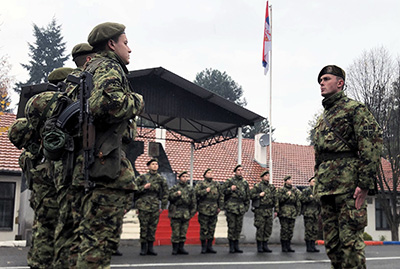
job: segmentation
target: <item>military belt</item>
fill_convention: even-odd
[[[208,199],[200,201],[200,203],[213,203],[217,202],[217,199]]]
[[[152,192],[150,193],[146,193],[141,196],[142,197],[158,197],[157,193]]]
[[[182,210],[189,209],[189,206],[185,205],[178,205],[180,206],[176,206],[176,210]]]
[[[261,205],[255,209],[269,209],[273,208],[273,206]]]
[[[319,158],[322,162],[330,160],[335,160],[341,158],[358,158],[358,156],[356,152],[350,151],[345,151],[343,152],[321,152]]]
[[[239,202],[239,203],[243,202],[243,200],[239,198],[235,198],[233,197],[234,198],[229,198],[228,201]]]

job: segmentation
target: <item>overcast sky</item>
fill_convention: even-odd
[[[26,0],[0,0],[0,56],[7,55],[12,66],[11,74],[19,81],[26,82],[29,73],[19,65],[30,60],[28,42],[34,44],[33,26],[46,27],[54,17],[62,27],[62,33],[69,54],[76,43],[87,42],[87,35],[96,24],[108,21],[123,23],[127,27],[126,32],[132,52],[128,70],[162,67],[190,81],[194,80],[197,73],[208,67],[224,71],[243,88],[248,109],[265,117],[269,117],[269,74],[265,77],[261,62],[264,22],[266,1],[262,0],[90,0],[80,1]],[[310,121],[321,108],[321,99],[317,77],[321,68],[328,64],[335,64],[346,69],[364,51],[383,46],[396,58],[400,53],[400,1],[396,0],[338,0],[334,1],[320,0],[271,0],[272,10],[272,103],[272,124],[275,129],[274,140],[280,142],[306,145]],[[70,59],[65,66],[75,67]]]

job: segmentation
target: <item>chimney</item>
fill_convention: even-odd
[[[156,139],[155,137],[155,142],[157,142],[161,144],[163,147],[165,151],[165,149],[166,129],[157,128],[155,131]]]
[[[269,134],[260,133],[255,135],[255,139],[254,143],[255,151],[254,158],[257,163],[262,167],[267,168],[267,147],[269,144]]]

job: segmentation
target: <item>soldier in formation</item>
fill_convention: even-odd
[[[281,225],[280,234],[282,252],[295,252],[291,247],[291,241],[293,234],[295,223],[296,217],[300,215],[301,211],[300,192],[296,187],[293,187],[292,183],[291,176],[286,176],[284,179],[284,186],[277,191],[276,198],[275,213],[278,217]]]
[[[168,216],[170,219],[170,223],[172,231],[171,240],[173,248],[172,255],[182,254],[187,255],[188,253],[184,248],[185,243],[186,239],[186,235],[188,228],[189,224],[189,220],[194,216],[197,210],[197,206],[195,193],[192,187],[188,185],[189,175],[187,171],[182,171],[178,176],[178,183],[169,190],[169,194],[168,199],[170,203],[169,208]]]
[[[314,176],[309,179],[309,187],[308,187],[302,191],[300,198],[302,205],[302,212],[301,212],[304,217],[304,222],[305,232],[304,236],[306,244],[306,252],[320,252],[315,246],[315,242],[318,238],[318,226],[320,213],[321,211],[320,202],[313,194],[313,190],[315,182]]]
[[[141,248],[140,255],[157,255],[153,248],[153,244],[155,240],[155,233],[159,220],[159,216],[162,211],[167,208],[168,198],[168,186],[165,178],[158,173],[159,164],[157,159],[153,158],[147,162],[148,172],[149,173],[143,174],[136,178],[137,191],[135,195],[136,202],[135,205],[138,211],[138,216],[140,224],[140,236]],[[161,207],[159,206],[161,201]]]
[[[331,261],[332,268],[366,268],[366,262],[364,250],[365,246],[362,235],[367,224],[367,212],[366,197],[370,189],[374,189],[374,179],[377,175],[382,149],[382,130],[372,114],[365,105],[349,98],[344,94],[345,78],[345,73],[340,67],[333,65],[328,65],[321,70],[317,77],[323,99],[322,103],[324,111],[317,121],[315,128],[314,140],[315,160],[315,179],[314,194],[321,201],[325,246],[327,254]]]
[[[273,220],[273,209],[275,205],[276,201],[276,191],[275,186],[269,183],[269,172],[268,170],[261,173],[261,182],[255,184],[250,193],[252,201],[252,205],[254,213],[254,225],[256,228],[257,251],[260,253],[265,252],[272,252],[268,247],[268,241],[272,232]]]
[[[198,219],[200,226],[201,254],[210,253],[218,253],[212,248],[214,237],[215,231],[219,213],[223,207],[223,196],[221,192],[221,187],[219,183],[213,180],[213,171],[208,167],[203,174],[204,180],[197,183],[195,187],[195,191],[197,199]]]
[[[224,196],[224,209],[225,209],[228,227],[229,253],[244,253],[239,247],[239,242],[240,234],[242,230],[244,214],[248,211],[250,203],[250,198],[249,187],[247,181],[243,177],[243,168],[240,164],[235,167],[233,171],[236,174],[231,178],[226,180],[223,185],[222,189]]]

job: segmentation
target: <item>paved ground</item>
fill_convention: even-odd
[[[139,246],[136,244],[124,244],[120,248],[124,255],[120,257],[113,256],[111,268],[188,268],[193,269],[210,267],[219,269],[226,268],[248,269],[253,268],[275,268],[284,269],[288,268],[329,269],[330,267],[329,261],[323,250],[322,246],[317,247],[323,251],[317,254],[305,252],[305,246],[301,245],[294,245],[295,253],[281,253],[279,245],[271,245],[273,253],[265,253],[259,254],[255,252],[256,248],[255,245],[247,245],[243,246],[244,254],[229,254],[227,245],[218,245],[214,248],[219,252],[216,254],[200,254],[200,246],[190,245],[186,247],[190,254],[173,256],[171,254],[171,246],[158,246],[154,248],[158,253],[158,257],[150,256],[139,256]],[[400,268],[400,245],[385,245],[383,246],[367,246],[366,249],[368,269],[389,269]],[[26,264],[26,254],[28,249],[25,247],[0,247],[0,269],[23,268],[28,268]]]

